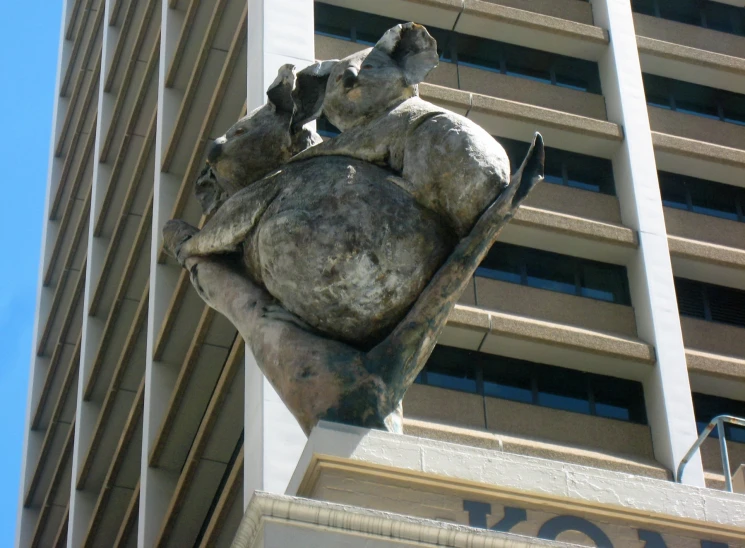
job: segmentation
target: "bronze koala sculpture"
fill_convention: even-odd
[[[297,73],[286,64],[266,93],[270,102],[238,121],[208,152],[208,165],[197,182],[197,195],[205,212],[216,211],[200,232],[182,221],[169,221],[164,228],[164,244],[191,273],[193,285],[206,302],[232,320],[253,351],[260,366],[307,433],[321,418],[400,431],[400,401],[431,352],[452,307],[499,232],[543,173],[543,142],[538,134],[524,162],[510,180],[508,159],[500,144],[471,121],[418,99],[416,86],[437,63],[436,44],[423,27],[409,23],[389,30],[375,47],[340,60],[321,62]],[[343,133],[324,143],[303,125],[324,112]]]

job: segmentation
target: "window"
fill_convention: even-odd
[[[340,130],[329,121],[325,115],[321,115],[316,121],[316,130],[318,134],[322,136],[327,138],[331,138],[339,134]]]
[[[741,222],[745,222],[745,189],[724,184],[666,172],[658,172],[658,176],[663,204],[667,206]]]
[[[440,61],[456,63],[568,88],[600,94],[601,90],[597,63],[524,47],[456,33],[448,30],[427,26],[427,29],[437,42]],[[318,34],[373,46],[386,30],[403,21],[315,2],[315,29]]]
[[[707,321],[724,323],[741,327],[745,327],[745,291],[681,278],[675,278],[675,287],[679,311],[681,315],[703,319]]]
[[[637,12],[661,18],[732,34],[743,35],[743,21],[745,21],[745,9],[732,6],[714,0],[632,0],[632,9]]]
[[[667,109],[734,124],[745,125],[745,95],[649,74],[643,74],[643,81],[647,103],[653,106]]]
[[[387,30],[403,21],[395,19],[315,2],[314,5],[315,33],[322,35],[372,46],[378,41]],[[450,43],[450,31],[428,26],[427,30],[437,42],[440,61],[451,62]]]
[[[712,419],[719,415],[729,415],[742,418],[745,418],[745,402],[697,393],[693,393],[693,406],[699,434],[702,433],[705,428]],[[745,443],[745,428],[738,426],[725,423],[724,427],[725,433],[725,439],[736,442]],[[711,434],[711,437],[719,437],[715,428]]]
[[[611,195],[615,195],[615,190],[612,165],[610,160],[562,150],[554,148],[546,147],[545,162],[545,182]],[[501,137],[495,137],[504,148],[508,154],[513,172],[517,169],[527,153],[529,147],[529,143]]]
[[[637,382],[489,354],[438,345],[424,368],[416,378],[417,383],[557,409],[647,425],[642,384]]]
[[[497,242],[477,270],[475,275],[518,284],[626,305],[630,304],[626,267],[614,265],[508,244]]]

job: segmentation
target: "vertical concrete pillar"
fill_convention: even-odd
[[[80,469],[87,453],[101,406],[93,402],[84,400],[83,396],[95,356],[100,345],[104,324],[104,319],[89,315],[91,296],[99,280],[109,241],[94,234],[94,229],[110,179],[111,165],[99,161],[102,142],[111,124],[115,95],[106,91],[104,85],[119,36],[119,29],[109,25],[112,0],[105,0],[104,5],[101,69],[97,107],[96,134],[93,155],[93,167],[90,216],[87,244],[86,278],[84,289],[83,317],[80,362],[77,388],[75,433],[73,449],[67,544],[68,548],[75,548],[82,545],[96,501],[96,495],[76,488]]]
[[[49,358],[37,356],[40,332],[48,316],[55,289],[43,285],[44,274],[49,263],[51,252],[58,235],[58,222],[49,221],[51,201],[58,187],[64,160],[55,156],[55,148],[69,104],[69,98],[60,97],[61,81],[65,70],[70,61],[72,46],[72,40],[65,39],[65,31],[72,12],[72,2],[63,0],[56,80],[55,86],[48,171],[44,211],[36,304],[36,313],[32,339],[32,346],[23,443],[15,541],[17,547],[28,546],[39,514],[38,510],[24,508],[24,500],[35,465],[38,460],[45,432],[30,430],[32,414],[38,405],[44,382],[49,366]]]
[[[170,7],[168,0],[162,0],[161,32],[156,131],[154,187],[150,270],[145,383],[138,528],[138,547],[150,547],[154,544],[178,478],[172,473],[149,466],[149,458],[160,426],[165,415],[170,397],[176,382],[178,370],[152,359],[154,346],[169,306],[169,301],[176,287],[181,269],[175,265],[157,262],[162,240],[160,227],[170,218],[182,178],[161,170],[163,156],[174,128],[184,92],[166,86],[166,74],[173,58],[184,21],[184,12]]]
[[[263,376],[248,348],[246,354],[244,439],[245,443],[244,486],[244,508],[255,490],[261,490],[284,493],[306,441],[305,435],[272,387]],[[314,62],[313,0],[248,0],[247,87],[247,108],[249,112],[266,102],[265,90],[274,79],[280,66],[289,63],[302,67]]]
[[[624,224],[636,230],[639,238],[639,248],[627,266],[632,298],[640,338],[655,346],[657,365],[644,384],[647,413],[652,431],[655,455],[658,461],[671,470],[675,468],[697,437],[684,348],[680,324],[653,147],[630,2],[626,0],[591,0],[596,24],[609,30],[610,44],[599,65],[609,120],[623,126],[625,138],[613,159],[615,180]],[[688,484],[704,486],[702,463],[698,456],[688,465],[683,481]]]

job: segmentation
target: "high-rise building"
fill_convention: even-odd
[[[163,252],[160,229],[170,217],[204,223],[192,186],[210,143],[242,115],[265,102],[265,91],[280,66],[341,57],[374,44],[384,31],[402,20],[423,23],[438,42],[441,63],[418,88],[423,98],[474,120],[503,143],[512,159],[521,158],[534,131],[541,131],[546,141],[546,180],[535,189],[474,276],[428,364],[404,400],[405,434],[499,452],[519,476],[524,462],[543,462],[546,481],[570,467],[627,478],[630,485],[653,485],[677,498],[676,470],[706,424],[717,415],[745,416],[745,12],[740,0],[213,0],[64,0],[16,542],[17,546],[229,546],[255,489],[284,494],[307,439],[261,373],[232,326],[200,301],[183,269]],[[681,481],[717,501],[725,482],[718,440],[711,437],[688,463]],[[724,429],[735,490],[744,491],[745,429],[730,424]],[[464,448],[461,467],[484,466],[483,453]],[[470,524],[486,527],[488,510],[469,504]],[[743,513],[720,517],[710,508],[712,520],[745,529]],[[330,137],[336,129],[321,118],[318,131]],[[744,507],[745,497],[730,496],[728,509]]]

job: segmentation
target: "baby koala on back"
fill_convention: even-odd
[[[510,164],[504,149],[491,135],[466,118],[448,111],[419,98],[417,86],[438,63],[436,42],[421,24],[408,23],[390,28],[375,46],[339,60],[319,62],[299,72],[297,76],[295,124],[302,124],[323,114],[342,132],[339,136],[308,149],[295,157],[292,161],[323,155],[344,155],[387,166],[402,176],[397,182],[421,204],[442,216],[460,238],[469,231],[482,212],[510,182]],[[539,137],[534,149],[543,148]]]

